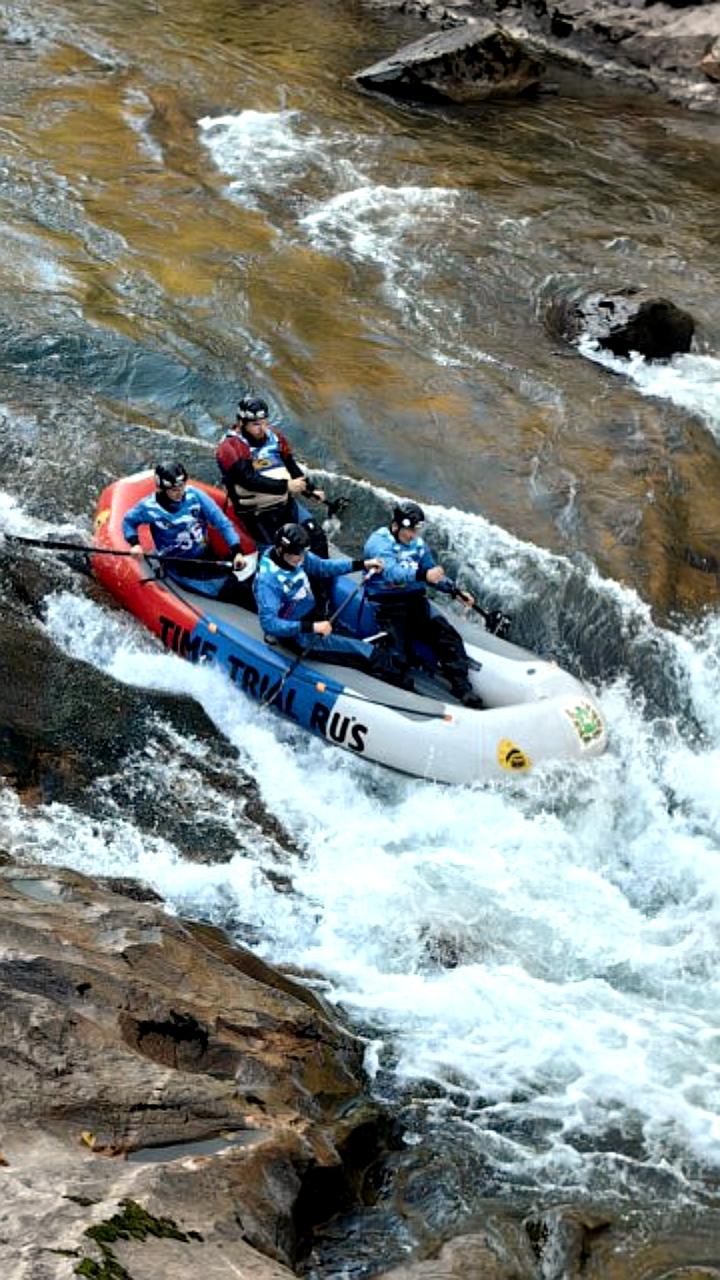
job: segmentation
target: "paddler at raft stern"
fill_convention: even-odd
[[[216,458],[224,484],[237,515],[260,547],[273,547],[277,531],[286,523],[299,523],[308,531],[310,549],[316,555],[327,557],[329,553],[325,532],[298,498],[306,492],[322,503],[325,499],[324,491],[310,486],[303,470],[297,463],[285,434],[269,426],[269,409],[265,399],[246,396],[239,401],[236,420],[227,430],[216,450]]]

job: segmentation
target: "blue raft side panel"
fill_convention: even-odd
[[[338,698],[344,691],[343,684],[316,672],[302,662],[298,663],[283,685],[283,678],[295,660],[265,643],[225,623],[215,623],[209,616],[201,616],[191,634],[176,650],[191,661],[216,666],[224,670],[233,684],[249,697],[276,710],[315,735],[361,752],[364,744],[362,738],[348,718],[334,711]]]

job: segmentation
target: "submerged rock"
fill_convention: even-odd
[[[391,56],[355,74],[354,79],[362,85],[401,97],[446,99],[456,102],[472,102],[491,98],[516,96],[538,86],[542,71],[541,64],[501,27],[491,22],[480,22],[438,33],[405,46]]]
[[[718,1215],[711,1210],[701,1217],[678,1209],[672,1221],[662,1221],[657,1213],[637,1211],[624,1218],[586,1207],[563,1205],[534,1214],[523,1223],[490,1203],[482,1228],[449,1240],[423,1260],[412,1261],[381,1274],[377,1280],[641,1280],[720,1280],[720,1249],[717,1242]]]
[[[634,351],[650,360],[665,359],[690,350],[695,327],[693,317],[668,300],[651,296],[639,289],[628,288],[618,290],[593,292],[585,295],[556,296],[546,311],[546,324],[552,334],[574,343],[584,336],[617,356],[626,358]]]
[[[709,78],[713,81],[720,81],[720,36],[701,59],[699,65],[700,70]]]

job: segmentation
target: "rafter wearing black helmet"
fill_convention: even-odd
[[[409,529],[415,529],[424,523],[425,517],[423,510],[418,504],[412,501],[406,501],[395,506],[392,513],[392,523],[397,524],[400,528]]]
[[[260,397],[246,395],[239,401],[236,422],[227,430],[216,451],[216,457],[224,483],[237,514],[260,546],[273,546],[276,530],[285,523],[300,522],[309,530],[312,549],[319,555],[328,556],[328,545],[324,532],[299,499],[307,492],[322,502],[325,498],[323,490],[309,487],[304,472],[295,459],[288,441],[283,433],[270,425],[268,403]]]
[[[368,594],[375,607],[378,625],[391,635],[397,650],[404,657],[408,670],[415,664],[418,644],[427,646],[436,657],[441,672],[449,681],[453,694],[468,708],[479,709],[483,704],[471,685],[469,663],[460,634],[444,615],[431,607],[426,594],[427,585],[450,595],[459,595],[468,606],[475,602],[469,593],[460,593],[447,580],[443,567],[437,564],[419,531],[425,520],[423,509],[415,502],[407,500],[394,505],[389,525],[375,530],[365,542],[364,554],[382,560],[384,568],[369,584]]]
[[[310,537],[306,530],[298,523],[287,523],[278,530],[275,539],[275,549],[281,556],[292,555],[302,555],[310,546]]]
[[[267,403],[264,399],[257,397],[245,396],[238,402],[237,413],[237,417],[241,422],[264,421],[269,418],[269,408]]]
[[[188,474],[182,463],[171,461],[157,463],[154,472],[156,490],[164,492],[175,489],[179,489],[187,483]]]
[[[255,561],[255,550],[249,538],[244,539],[211,496],[198,487],[187,484],[188,475],[185,466],[176,460],[165,460],[157,463],[154,469],[155,490],[126,512],[122,524],[123,535],[136,556],[142,557],[144,553],[138,534],[142,526],[149,529],[155,548],[163,562],[164,576],[186,589],[254,610],[254,598],[249,580]],[[228,547],[233,573],[226,564],[220,565],[210,542],[210,530],[217,531]]]
[[[378,562],[371,559],[355,560],[345,557],[323,558],[311,552],[306,530],[296,522],[288,522],[277,531],[273,547],[261,557],[254,586],[260,621],[267,641],[284,644],[297,654],[313,656],[321,661],[355,668],[404,687],[404,675],[396,658],[384,650],[376,649],[368,642],[334,630],[334,621],[339,611],[334,609],[332,620],[327,615],[317,588],[344,574],[362,569],[375,573],[380,567]]]

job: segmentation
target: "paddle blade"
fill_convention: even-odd
[[[500,610],[483,610],[486,627],[489,632],[499,638],[504,639],[508,638],[512,624],[512,619]]]

